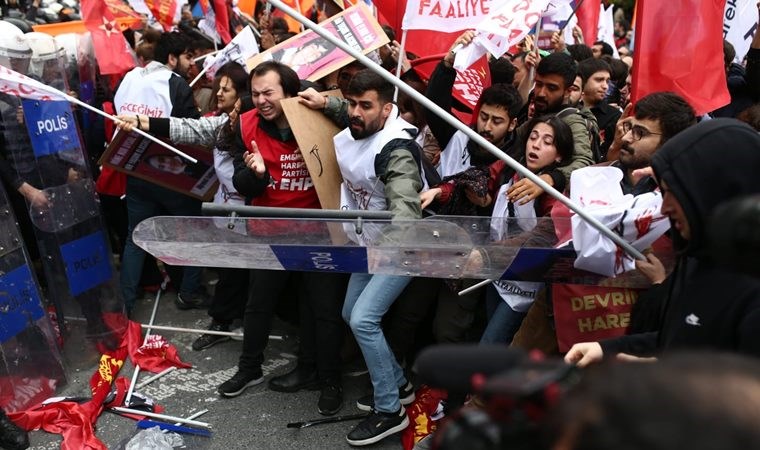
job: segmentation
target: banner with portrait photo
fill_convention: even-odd
[[[315,81],[331,73],[352,62],[354,58],[311,30],[307,30],[247,60],[247,69],[252,70],[255,66],[264,61],[274,60],[286,64],[295,70],[299,78],[311,81]],[[360,3],[320,23],[321,28],[330,33],[350,46],[357,51],[366,54],[388,43],[388,38],[368,8]]]
[[[213,154],[204,148],[184,145],[175,145],[178,149],[198,160],[195,164],[177,155],[160,145],[133,133],[118,132],[114,137],[98,163],[119,171],[149,181],[158,185],[204,201],[210,201],[217,189],[218,181],[213,164]]]

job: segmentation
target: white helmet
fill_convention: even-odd
[[[67,84],[63,76],[65,64],[65,51],[61,45],[57,43],[53,37],[45,33],[37,32],[31,32],[25,34],[27,42],[33,51],[29,74],[40,78],[43,82],[48,83],[58,84],[57,88],[63,88],[62,84]]]
[[[19,28],[8,22],[0,21],[0,64],[6,67],[26,75],[27,70],[32,54],[32,50],[27,42],[24,34]]]

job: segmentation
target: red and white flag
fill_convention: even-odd
[[[226,46],[232,39],[230,31],[230,23],[226,1],[224,0],[212,0],[213,4],[216,30],[222,41]]]
[[[472,43],[457,53],[454,67],[460,70],[468,67],[487,52],[498,58],[507,52],[509,48],[518,43],[531,31],[541,17],[548,4],[549,0],[509,0],[497,9],[491,10],[489,16],[475,26],[476,36]]]
[[[432,30],[447,32],[462,31],[473,27],[473,23],[478,23],[486,19],[490,14],[492,4],[486,1],[475,1],[477,2],[454,0],[408,0],[402,24],[402,29],[407,30],[415,29]]]
[[[80,4],[82,17],[86,27],[91,32],[96,58],[101,74],[123,74],[135,67],[136,63],[135,56],[123,35],[119,26],[106,3],[100,0],[81,0]]]
[[[585,44],[591,47],[596,40],[598,31],[601,8],[601,0],[576,0],[575,3],[577,9],[576,13],[578,24],[583,33]],[[579,1],[583,2],[579,5]]]
[[[640,0],[637,5],[634,60],[632,78],[632,103],[653,92],[673,91],[684,97],[700,116],[730,103],[723,58],[723,16],[725,0],[672,0],[664,3],[659,0]]]
[[[24,75],[0,65],[0,93],[10,94],[19,97],[28,99],[48,101],[59,100],[66,100],[62,92],[41,83]]]

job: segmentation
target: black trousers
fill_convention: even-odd
[[[207,313],[213,320],[222,324],[229,325],[236,319],[243,319],[245,308],[248,298],[248,293],[250,274],[248,269],[228,268],[217,268],[218,278],[211,304]]]
[[[286,289],[297,289],[299,301],[299,330],[300,340],[299,365],[315,367],[321,380],[339,380],[341,367],[340,350],[344,333],[344,325],[341,314],[348,278],[346,274],[315,272],[297,272],[261,270],[251,270],[249,295],[245,310],[243,352],[239,361],[239,370],[247,372],[259,371],[264,360],[263,352],[267,344],[277,300]]]

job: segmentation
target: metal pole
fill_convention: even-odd
[[[146,333],[144,338],[143,345],[147,344],[148,339],[154,322],[162,290],[160,288],[156,295],[152,312],[149,323],[147,327]],[[136,382],[138,376],[141,369],[138,364],[135,369],[123,404],[128,406],[131,399]]]
[[[360,217],[364,219],[373,220],[389,220],[393,217],[389,211],[357,210],[327,210],[296,208],[285,208],[252,206],[223,204],[219,204],[207,202],[202,204],[202,214],[208,216],[213,216],[217,215],[226,216],[233,213],[240,217],[258,217],[297,218],[320,219],[355,219]]]
[[[572,211],[622,248],[629,254],[637,259],[646,260],[643,254],[634,248],[621,237],[607,228],[603,224],[587,213],[578,205],[569,198],[563,195],[539,177],[506,154],[470,128],[461,123],[458,119],[444,110],[424,96],[365,56],[332,35],[279,0],[268,0],[271,4],[297,20],[320,36],[331,42],[339,48],[381,76],[440,117],[452,126],[466,134],[470,139],[496,157],[504,161],[517,172],[540,187],[546,192],[568,207]]]
[[[108,409],[118,412],[139,415],[163,420],[177,423],[176,422],[189,425],[192,425],[204,428],[211,428],[211,424],[183,418],[148,412],[141,410],[119,407],[112,407]]]

